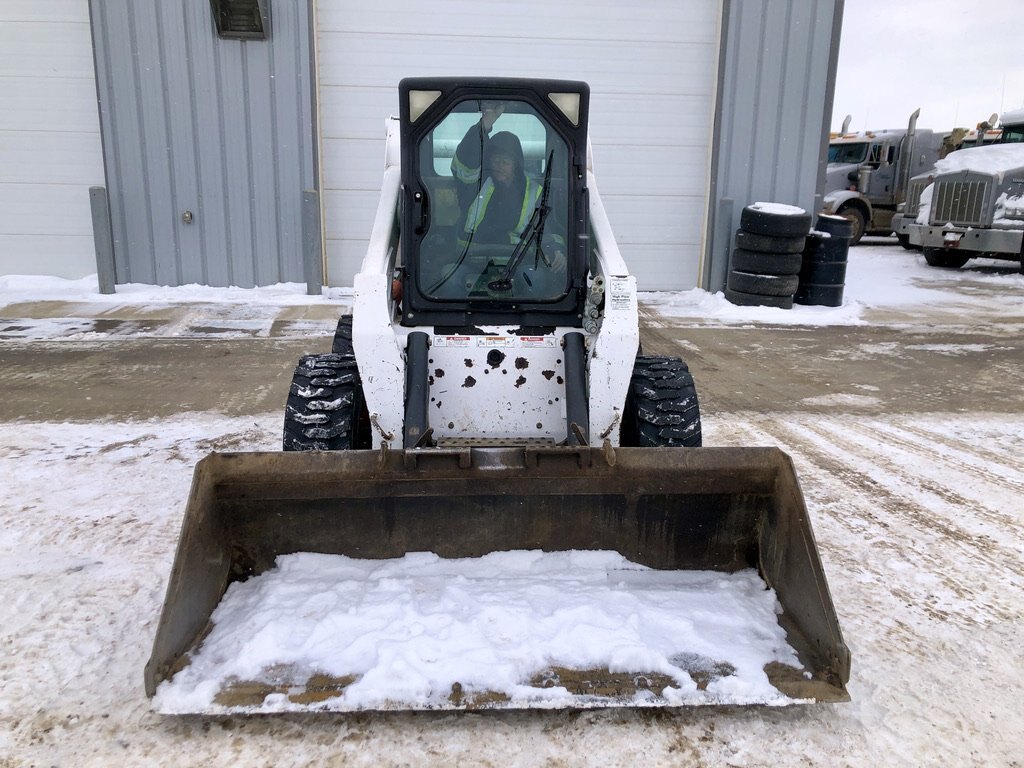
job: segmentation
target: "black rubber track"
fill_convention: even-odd
[[[793,302],[793,295],[783,296],[771,296],[745,293],[726,288],[724,292],[726,299],[735,305],[744,306],[767,306],[786,309],[792,308]]]
[[[727,285],[731,290],[744,293],[771,296],[792,296],[799,284],[799,277],[795,275],[781,275],[757,274],[734,270],[729,271]]]
[[[746,206],[741,212],[740,229],[749,233],[782,237],[793,237],[806,236],[810,230],[811,218],[810,213],[779,213],[750,206]]]
[[[803,262],[803,257],[801,253],[772,253],[746,250],[737,248],[732,253],[730,264],[731,269],[738,271],[770,275],[795,275],[799,273]]]
[[[332,353],[350,355],[354,354],[354,350],[352,342],[352,315],[342,315],[338,321],[332,345]]]
[[[360,380],[354,356],[329,353],[302,357],[295,370],[284,414],[283,451],[325,451],[367,448],[371,446],[369,424]]]
[[[745,250],[779,254],[799,253],[803,251],[805,243],[805,236],[791,237],[779,237],[768,235],[755,234],[738,229],[735,239],[735,247]]]
[[[700,447],[702,443],[701,425],[698,400],[694,381],[685,363],[678,358],[654,356],[637,356],[624,409],[620,443],[625,447]]]

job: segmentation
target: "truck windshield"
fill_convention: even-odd
[[[1024,143],[1024,125],[1016,125],[1014,126],[1005,126],[1002,128],[1002,132],[999,143]]]
[[[431,298],[443,300],[522,300],[553,301],[564,297],[568,289],[566,236],[569,208],[567,185],[569,157],[567,144],[532,106],[522,101],[486,101],[474,99],[458,103],[421,141],[418,148],[419,174],[427,195],[425,235],[419,246],[417,278],[420,291]]]
[[[841,143],[831,143],[829,147],[828,163],[857,164],[863,163],[867,158],[869,143],[865,142],[857,143],[852,143],[845,142]]]

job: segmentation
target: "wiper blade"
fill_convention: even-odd
[[[489,282],[487,287],[490,291],[499,292],[509,292],[512,288],[512,276],[524,258],[531,243],[535,243],[536,252],[535,257],[538,261],[542,256],[546,265],[551,266],[551,262],[543,252],[542,243],[545,222],[550,209],[548,202],[549,196],[551,172],[553,161],[553,150],[550,151],[547,160],[541,198],[530,219],[523,231],[501,276]]]

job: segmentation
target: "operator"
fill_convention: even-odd
[[[451,163],[452,174],[460,183],[458,191],[460,203],[466,215],[459,241],[461,248],[472,242],[516,245],[543,195],[542,185],[529,178],[525,172],[524,155],[519,137],[513,133],[504,131],[491,135],[494,124],[504,111],[502,102],[484,102],[480,121],[471,126],[458,146]],[[564,241],[551,250],[555,268],[557,272],[565,270]],[[545,245],[551,244],[552,238],[547,237]]]

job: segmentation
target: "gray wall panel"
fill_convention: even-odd
[[[93,28],[101,104],[101,121],[115,242],[118,282],[249,286],[304,281],[302,243],[302,194],[316,186],[308,3],[280,0],[270,3],[270,39],[242,41],[217,37],[208,0],[92,0]],[[191,212],[192,222],[183,221],[185,211]]]
[[[715,127],[719,142],[713,162],[708,232],[713,234],[709,239],[701,282],[702,286],[714,291],[724,287],[732,241],[743,207],[759,200],[795,205],[811,212],[819,211],[822,179],[821,150],[827,142],[827,120],[832,108],[832,88],[839,42],[838,23],[842,16],[843,0],[727,0],[723,16],[723,37]]]

